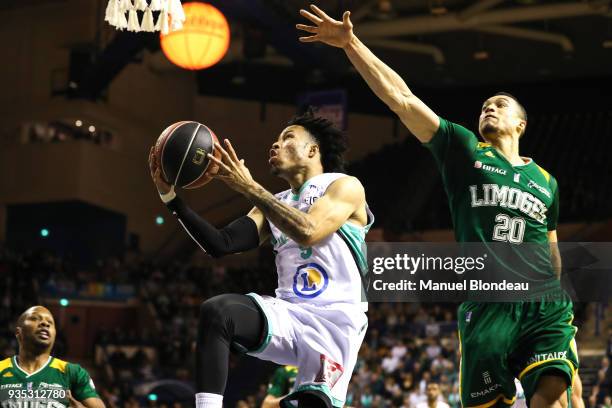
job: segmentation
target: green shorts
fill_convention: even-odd
[[[559,375],[565,378],[570,391],[574,375],[578,367],[578,356],[574,338],[577,328],[571,325],[573,318],[573,304],[569,301],[518,302],[514,303],[485,303],[465,302],[459,307],[458,316],[461,355],[460,378],[460,390],[462,406],[485,408],[493,406],[510,406],[514,403],[516,391],[514,379],[519,378],[525,392],[526,400],[529,401],[535,392],[539,378],[543,374]]]

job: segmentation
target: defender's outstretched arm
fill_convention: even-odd
[[[313,35],[299,38],[303,42],[320,42],[343,49],[351,62],[373,91],[392,111],[396,113],[405,126],[423,143],[429,142],[438,129],[439,125],[439,118],[430,108],[414,95],[401,77],[371,52],[357,37],[354,33],[349,11],[344,12],[342,22],[333,19],[315,5],[310,5],[314,14],[304,10],[300,10],[300,14],[315,25],[309,25],[299,24],[295,27]]]

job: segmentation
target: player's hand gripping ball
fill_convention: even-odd
[[[200,187],[208,183],[219,170],[218,164],[208,158],[207,153],[221,159],[221,152],[214,146],[220,142],[212,130],[200,123],[191,121],[183,121],[172,124],[163,131],[157,140],[153,152],[162,179],[168,184],[187,189],[192,189]]]

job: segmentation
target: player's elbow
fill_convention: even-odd
[[[315,237],[306,237],[298,242],[299,245],[303,247],[310,247],[315,245],[319,240],[314,238]]]
[[[221,258],[231,253],[231,252],[228,247],[219,245],[207,245],[206,247],[202,247],[206,254],[207,254],[212,257],[212,258],[217,259]]]
[[[307,233],[301,233],[295,238],[295,242],[299,244],[300,246],[305,247],[309,247],[313,245],[317,242],[313,234]]]
[[[218,240],[204,244],[204,240],[202,238],[199,242],[201,248],[205,250],[205,252],[213,258],[218,259],[230,253],[230,238],[225,230],[219,231]]]
[[[317,225],[310,219],[307,218],[301,222],[301,224],[295,230],[292,239],[301,246],[308,247],[313,245],[318,240]]]
[[[316,229],[311,227],[307,227],[309,228],[302,229],[296,236],[295,240],[300,246],[305,247],[310,247],[316,244],[320,239],[319,234],[316,233]]]
[[[417,99],[412,93],[407,93],[400,91],[398,91],[391,94],[387,102],[388,107],[395,113],[399,115],[412,110],[413,106]]]

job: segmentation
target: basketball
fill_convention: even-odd
[[[208,183],[219,170],[219,166],[207,157],[209,153],[220,159],[222,153],[213,145],[219,142],[213,131],[203,124],[192,121],[181,121],[168,126],[161,134],[157,140],[155,147],[155,154],[161,170],[162,177],[170,184],[187,189],[192,189],[200,187]]]

